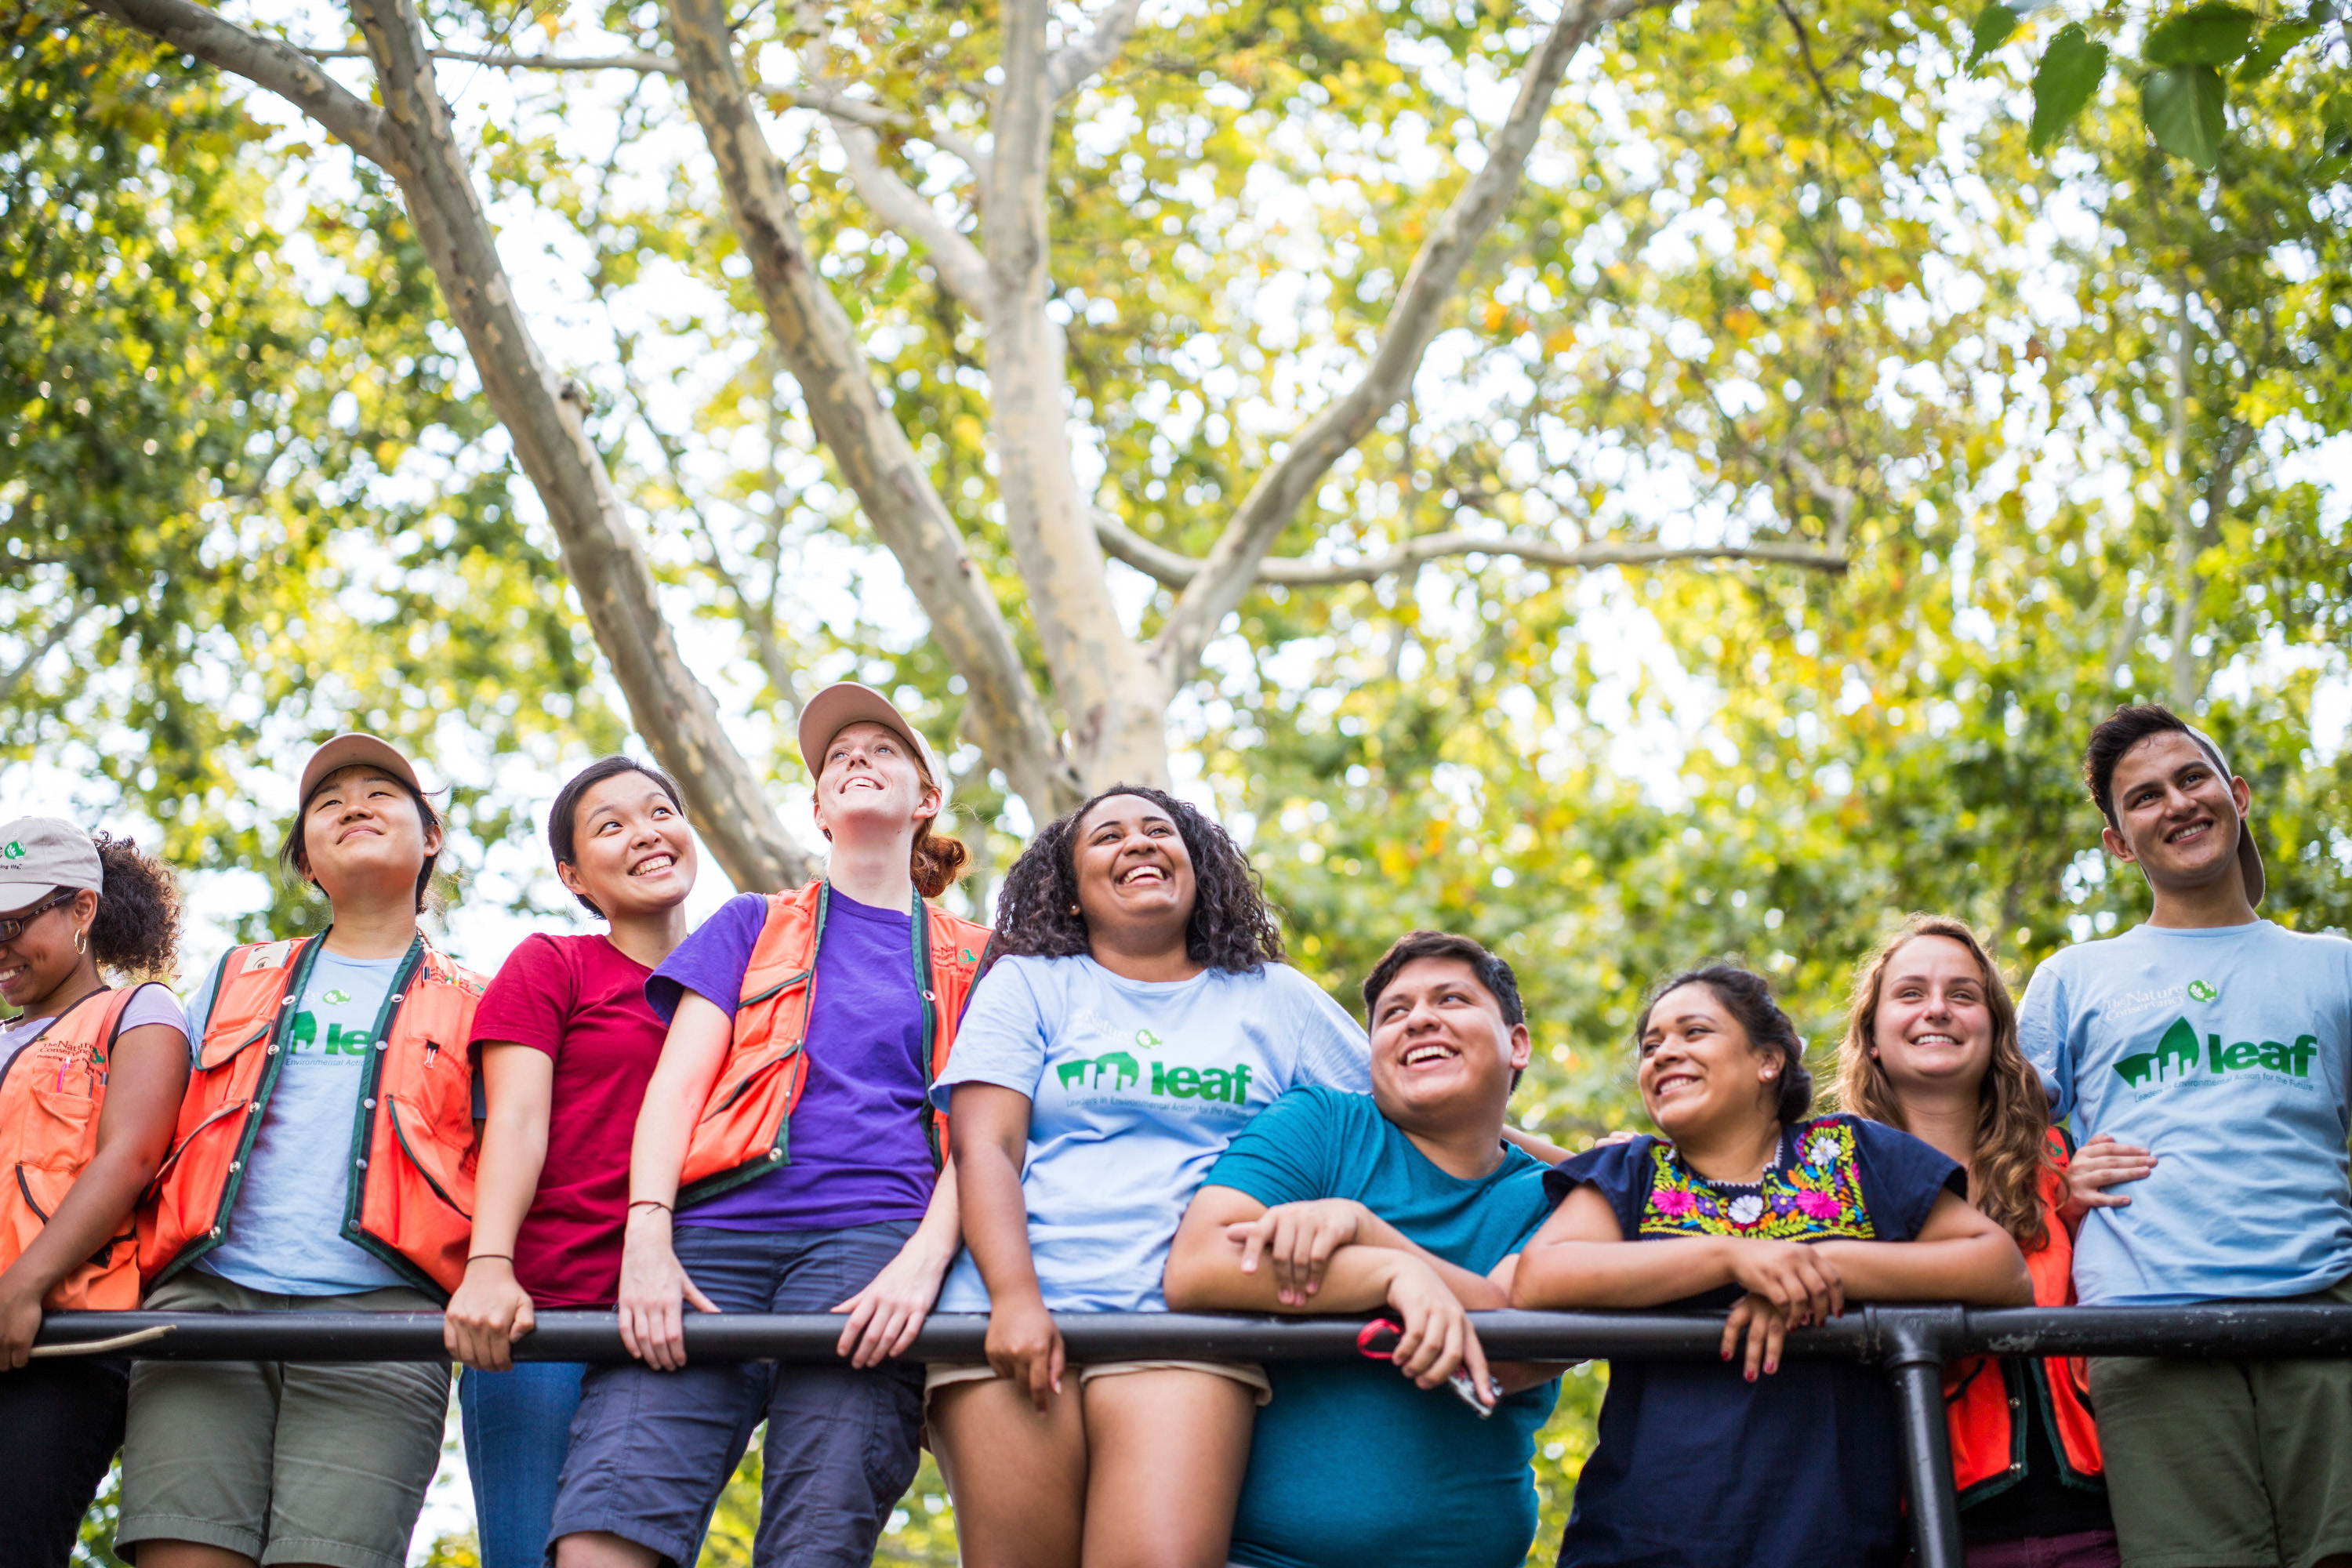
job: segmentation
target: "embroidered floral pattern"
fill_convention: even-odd
[[[1654,1180],[1639,1232],[1643,1237],[1726,1236],[1784,1240],[1874,1239],[1875,1232],[1862,1194],[1854,1139],[1850,1126],[1837,1118],[1825,1118],[1797,1126],[1783,1144],[1783,1159],[1766,1173],[1759,1186],[1718,1188],[1685,1166],[1669,1142],[1653,1145]]]

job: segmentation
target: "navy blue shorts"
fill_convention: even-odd
[[[860,1371],[840,1364],[695,1363],[672,1373],[634,1363],[592,1368],[585,1379],[559,1486],[550,1541],[572,1532],[605,1531],[653,1550],[672,1565],[692,1563],[719,1494],[763,1418],[763,1497],[753,1563],[866,1568],[882,1528],[919,1468],[922,1371],[911,1363]],[[681,1225],[674,1235],[677,1258],[690,1279],[722,1312],[825,1312],[863,1288],[895,1257],[916,1225],[899,1220],[827,1231],[759,1233]]]

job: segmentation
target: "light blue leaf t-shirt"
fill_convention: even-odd
[[[933,1099],[950,1110],[955,1085],[980,1081],[1015,1089],[1033,1100],[1023,1184],[1033,1258],[1045,1307],[1059,1311],[1165,1310],[1161,1277],[1173,1236],[1189,1202],[1234,1133],[1288,1089],[1312,1085],[1369,1094],[1369,1041],[1355,1022],[1312,982],[1283,963],[1248,974],[1212,969],[1181,983],[1124,980],[1085,957],[1011,957],[998,961],[976,988]],[[939,1311],[986,1311],[990,1298],[969,1251],[959,1255],[936,1305]]]
[[[286,1054],[226,1222],[226,1237],[196,1264],[255,1290],[294,1295],[341,1294],[406,1284],[392,1267],[342,1237],[361,1087],[387,994],[405,959],[355,960],[320,950],[281,1035]],[[221,976],[218,963],[192,997],[189,1012],[197,1052]]]
[[[2202,931],[2142,925],[2116,937],[2063,949],[2036,970],[2019,1010],[2020,1045],[2056,1093],[2055,1115],[2073,1118],[2079,1141],[2103,1135],[2153,1150],[2158,1160],[2151,1176],[2110,1190],[2132,1199],[2128,1206],[2091,1210],[2075,1242],[2074,1278],[2084,1304],[2180,1304],[2227,1298],[2282,1298],[2318,1291],[2352,1274],[2352,1167],[2346,1152],[2352,1107],[2352,941],[2294,932],[2269,921]]]

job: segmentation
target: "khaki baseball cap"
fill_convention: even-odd
[[[298,810],[306,807],[321,783],[339,769],[356,764],[370,765],[404,783],[421,795],[426,793],[413,765],[396,747],[378,737],[362,732],[347,732],[336,735],[315,749],[302,769],[298,795]]]
[[[823,754],[841,731],[856,722],[874,722],[902,737],[916,752],[923,771],[940,793],[940,816],[945,817],[950,786],[949,777],[926,739],[881,692],[856,682],[837,682],[820,690],[803,706],[797,726],[797,743],[813,782],[822,771]]]
[[[102,890],[103,865],[89,835],[74,824],[55,818],[26,817],[0,826],[0,911],[15,911],[41,900],[58,889]]]
[[[2236,850],[2242,881],[2251,905],[2259,907],[2266,889],[2266,875],[2251,827],[2242,817]],[[2217,743],[2206,733],[2192,727],[2187,731],[2196,742],[2210,755],[2217,768],[2225,779],[2233,780],[2237,777]]]

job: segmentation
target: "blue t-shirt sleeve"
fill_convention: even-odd
[[[185,1010],[192,1062],[201,1057],[203,1034],[209,1020],[209,1014],[219,987],[227,955],[224,953],[208,971],[204,980],[188,994]]]
[[[1257,1115],[1235,1137],[1211,1169],[1205,1184],[1237,1190],[1269,1206],[1333,1196],[1344,1107],[1336,1091],[1311,1086],[1289,1090]]]
[[[1268,977],[1286,1001],[1296,1053],[1289,1087],[1320,1086],[1355,1094],[1370,1093],[1369,1038],[1353,1018],[1308,977],[1286,965],[1269,965]]]
[[[1009,957],[996,963],[975,986],[945,1068],[932,1088],[932,1101],[939,1110],[951,1110],[950,1089],[961,1082],[984,1082],[1010,1089],[1034,1100],[1046,1060],[1048,1022],[1037,990],[1044,968],[1053,961]]]
[[[767,898],[758,894],[740,894],[731,899],[679,944],[646,982],[646,1003],[666,1026],[672,1022],[682,995],[689,990],[732,1016],[740,1001],[742,983],[767,914]]]
[[[1916,1237],[1939,1197],[1948,1191],[1966,1200],[1967,1178],[1964,1167],[1914,1135],[1858,1117],[1843,1117],[1853,1134],[1863,1194],[1878,1240],[1908,1241]]]
[[[2020,1049],[2040,1075],[2053,1101],[2052,1119],[2063,1120],[2072,1115],[2075,1101],[2073,1053],[2068,1047],[2063,975],[2055,958],[2042,964],[2032,976],[2017,1012]]]
[[[1591,1185],[1610,1204],[1625,1239],[1635,1237],[1655,1171],[1650,1153],[1657,1140],[1645,1136],[1581,1152],[1554,1166],[1544,1175],[1545,1193],[1554,1208],[1578,1185]]]

